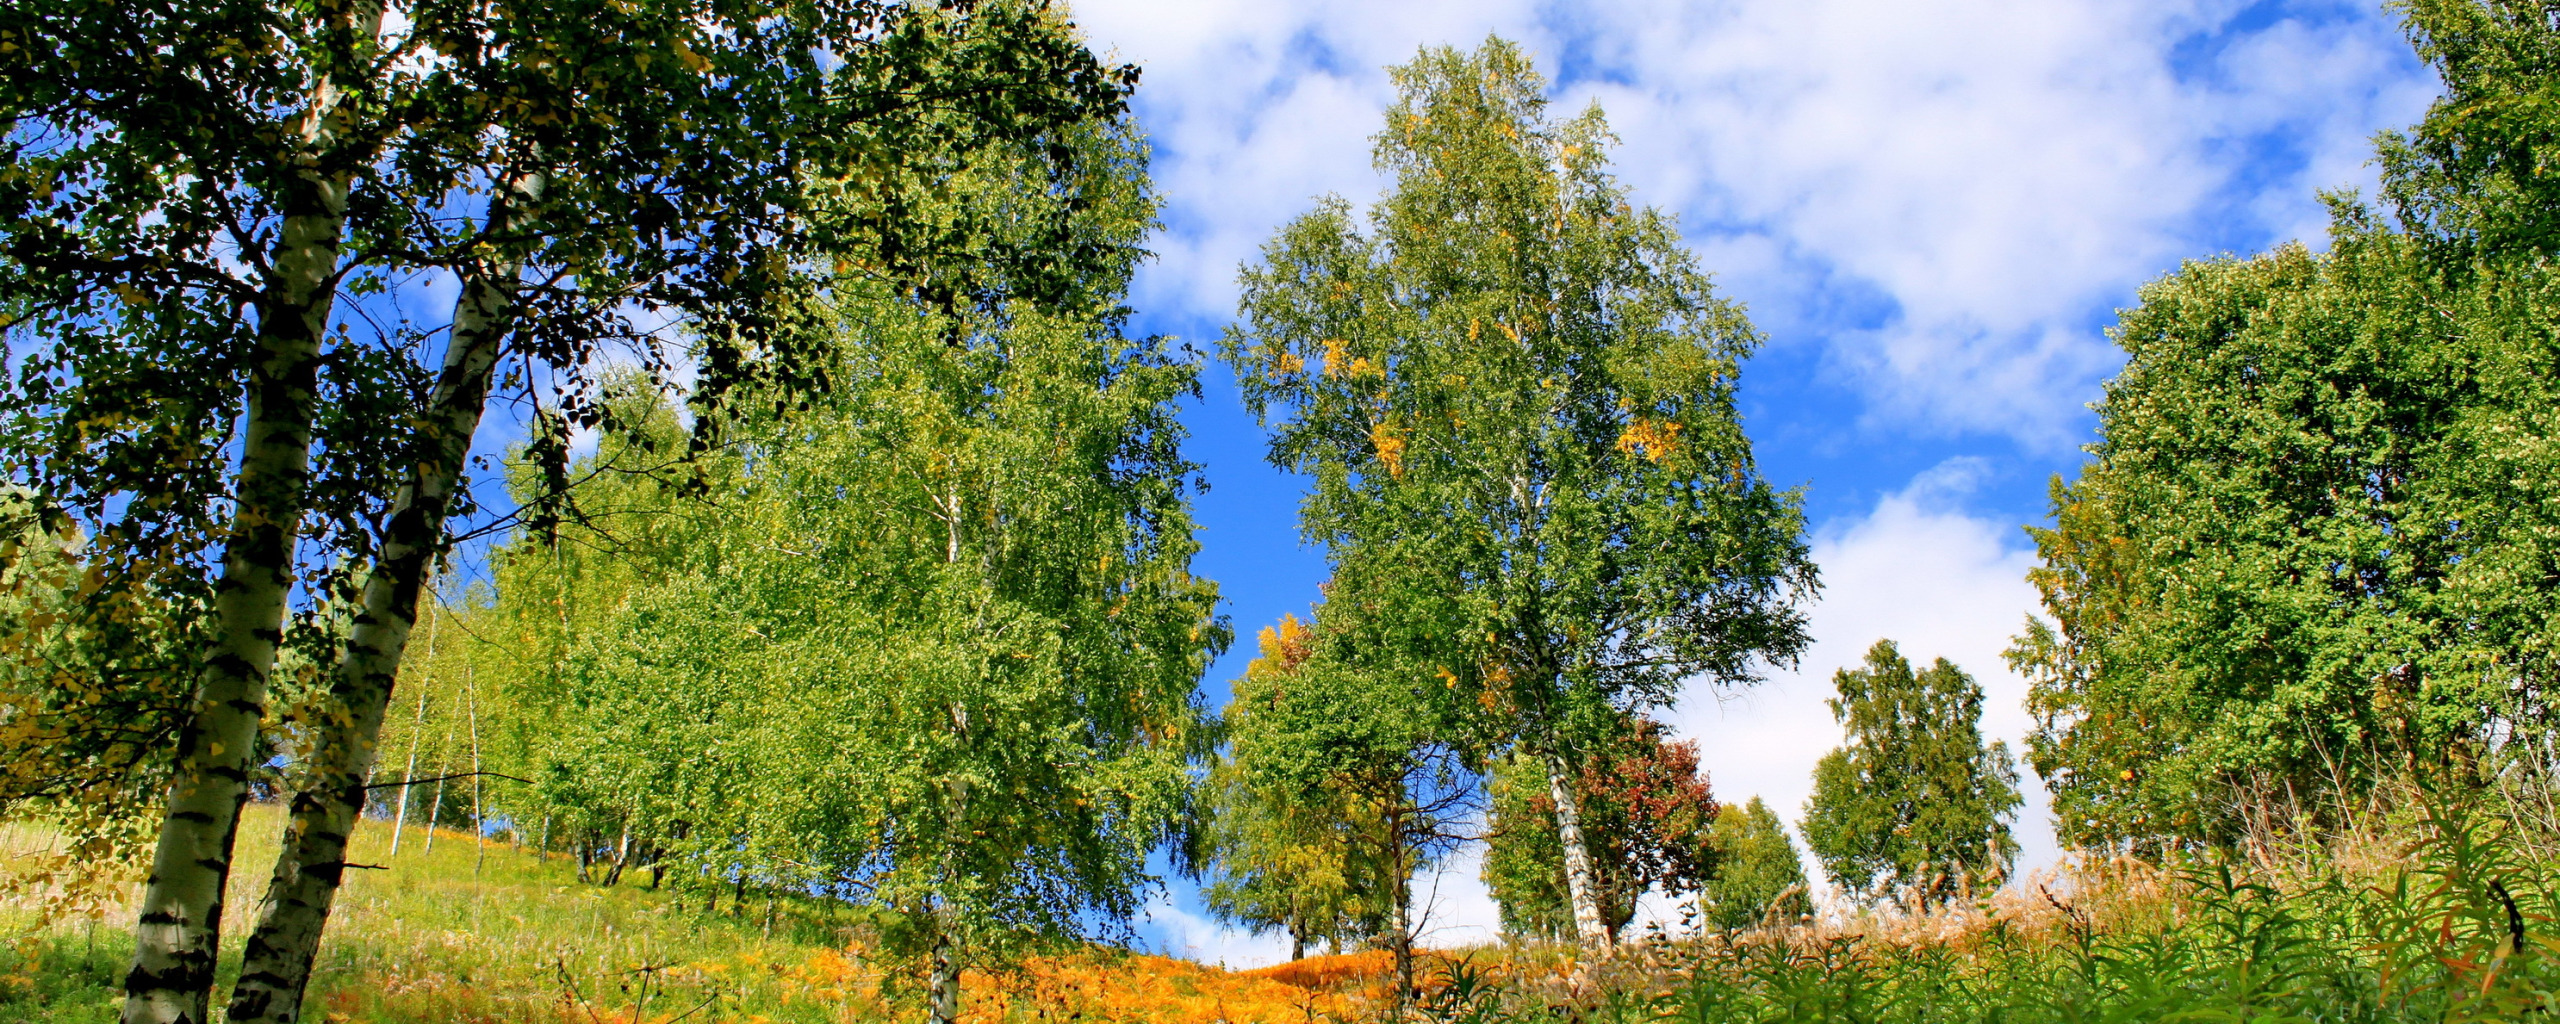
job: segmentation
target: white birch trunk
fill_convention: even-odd
[[[193,714],[181,727],[166,807],[137,919],[135,954],[125,980],[124,1024],[207,1024],[233,847],[292,582],[293,562],[304,512],[321,346],[333,305],[351,178],[345,170],[319,171],[323,159],[344,144],[351,103],[335,78],[324,74],[296,128],[301,166],[288,176],[269,280],[260,299],[257,347],[249,367],[242,447],[213,613],[215,637],[199,679]],[[358,1],[333,13],[368,48],[381,29],[381,6]],[[337,54],[345,68],[360,66],[365,54]]]
[[[931,962],[928,983],[928,1024],[956,1024],[960,1008],[960,962],[954,950],[954,939],[950,936],[947,920],[937,935]]]
[[[420,419],[408,478],[395,498],[388,528],[362,595],[362,606],[333,679],[331,697],[340,714],[323,719],[318,731],[311,782],[294,800],[293,813],[274,869],[262,918],[244,949],[242,973],[229,1008],[231,1024],[291,1024],[297,1019],[312,963],[345,868],[345,856],[379,752],[379,734],[428,576],[445,543],[446,518],[485,405],[501,342],[512,327],[512,287],[521,265],[509,261],[467,276],[457,303],[438,385]],[[492,222],[502,226],[514,219],[506,196],[493,201]],[[539,181],[517,180],[514,193],[538,192]]]
[[[1555,812],[1556,826],[1563,853],[1567,888],[1579,944],[1588,949],[1604,949],[1612,944],[1597,902],[1594,874],[1579,819],[1579,800],[1561,755],[1549,752],[1544,755]]]
[[[435,646],[438,619],[431,619],[429,625],[427,673],[421,681],[418,700],[413,716],[411,742],[403,774],[393,836],[388,855],[396,857],[400,847],[413,789],[409,780],[414,779],[423,726],[423,713],[432,688]]]

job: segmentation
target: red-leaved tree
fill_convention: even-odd
[[[1582,804],[1582,829],[1590,846],[1599,905],[1612,942],[1633,917],[1637,899],[1651,889],[1674,895],[1695,893],[1712,875],[1714,865],[1709,835],[1719,807],[1699,766],[1696,743],[1666,739],[1662,724],[1640,716],[1628,716],[1610,740],[1581,756],[1573,782]],[[1500,907],[1503,925],[1508,933],[1544,938],[1570,938],[1574,924],[1565,886],[1562,848],[1553,825],[1554,799],[1542,766],[1508,757],[1493,767],[1494,823],[1483,875]]]

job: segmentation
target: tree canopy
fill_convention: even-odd
[[[1238,322],[1221,342],[1251,408],[1271,427],[1270,460],[1314,478],[1301,518],[1308,539],[1327,545],[1336,567],[1330,606],[1361,658],[1405,679],[1438,677],[1476,709],[1473,744],[1521,743],[1560,780],[1581,743],[1604,733],[1627,712],[1664,704],[1692,677],[1725,686],[1751,682],[1762,660],[1788,660],[1805,644],[1797,603],[1815,587],[1797,500],[1758,477],[1732,401],[1740,361],[1759,343],[1741,309],[1717,296],[1661,212],[1633,206],[1605,168],[1611,137],[1597,108],[1562,123],[1547,118],[1545,84],[1516,45],[1494,38],[1474,52],[1431,48],[1392,72],[1399,91],[1374,152],[1391,185],[1362,231],[1348,203],[1332,197],[1282,228],[1244,275]],[[1560,820],[1580,937],[1605,942],[1566,789]]]
[[[1967,882],[1980,883],[2006,874],[2019,848],[2008,825],[2020,802],[2016,772],[2005,741],[1984,742],[1979,729],[1984,693],[1977,682],[1944,657],[1918,672],[1890,640],[1880,640],[1869,650],[1861,667],[1836,671],[1830,708],[1847,733],[1846,742],[1819,761],[1803,824],[1806,841],[1835,884],[1855,895],[1888,895],[1910,888],[1924,901],[1938,902],[1958,893]]]

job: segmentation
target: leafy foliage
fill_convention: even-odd
[[[156,823],[145,811],[167,774],[166,748],[184,711],[187,683],[200,641],[188,631],[202,622],[186,597],[97,590],[86,539],[72,522],[21,488],[0,489],[0,747],[17,752],[0,772],[0,815],[45,822],[63,833],[58,849],[37,863],[20,863],[6,885],[15,890],[49,892],[47,914],[79,914],[119,898],[131,879],[120,869]]]
[[[1723,804],[1708,835],[1714,858],[1714,873],[1701,888],[1699,903],[1704,924],[1714,929],[1737,930],[1802,920],[1813,910],[1798,850],[1775,813],[1756,795],[1742,805]]]
[[[1918,673],[1888,639],[1871,647],[1861,668],[1838,670],[1833,679],[1839,695],[1827,703],[1847,732],[1847,742],[1819,761],[1803,825],[1807,842],[1835,883],[1855,894],[1882,894],[1913,886],[1926,902],[1953,896],[1967,877],[1982,881],[2005,873],[2018,850],[2008,823],[2020,802],[2014,765],[2004,741],[1984,742],[1979,727],[1984,692],[1971,677],[1943,658]]]
[[[2330,255],[2289,248],[2250,260],[2195,264],[2150,288],[2117,335],[2133,357],[2100,408],[2103,440],[2077,482],[2055,485],[2056,528],[2035,532],[2046,563],[2034,576],[2056,625],[2031,623],[2011,657],[2035,682],[2031,705],[2043,721],[2029,754],[2054,791],[2066,841],[2150,844],[2229,839],[2241,825],[2240,808],[2291,792],[2290,811],[2323,819],[2366,798],[2378,781],[2414,773],[2474,778],[2504,729],[2538,735],[2556,611],[2546,488],[2553,352],[2540,328],[2555,299],[2548,275],[2487,268],[2453,291],[2438,288],[2406,238],[2372,229],[2344,210]]]
[[[1270,741],[1280,703],[1291,700],[1291,680],[1314,654],[1314,630],[1293,615],[1259,633],[1259,656],[1251,662],[1222,718],[1235,749],[1215,762],[1203,784],[1202,811],[1206,818],[1204,869],[1213,877],[1203,896],[1214,914],[1257,931],[1278,929],[1291,937],[1293,960],[1302,959],[1306,946],[1320,941],[1339,952],[1387,930],[1391,887],[1400,884],[1357,838],[1369,817],[1348,793],[1276,775],[1251,760]]]
[[[1660,723],[1632,717],[1615,740],[1586,754],[1579,775],[1571,781],[1579,796],[1580,824],[1590,852],[1602,920],[1614,942],[1634,915],[1637,900],[1651,890],[1676,898],[1695,893],[1721,870],[1712,837],[1721,810],[1699,771],[1696,742],[1667,740]],[[1545,766],[1515,757],[1496,761],[1490,782],[1494,815],[1483,871],[1507,934],[1551,939],[1572,937],[1574,923],[1564,884],[1563,852],[1554,825],[1554,803]]]
[[[1348,926],[1368,925],[1372,939],[1393,953],[1400,998],[1414,987],[1414,939],[1422,923],[1413,913],[1412,878],[1475,836],[1471,823],[1479,813],[1472,759],[1450,737],[1460,735],[1443,687],[1383,675],[1357,661],[1347,637],[1330,629],[1331,603],[1319,607],[1314,628],[1273,633],[1268,654],[1238,683],[1226,719],[1230,751],[1213,778],[1244,798],[1216,797],[1249,817],[1212,827],[1220,841],[1208,866],[1219,878],[1214,888],[1239,896],[1290,884],[1287,856],[1307,857],[1343,880],[1338,894],[1316,889],[1306,895],[1340,902],[1315,904],[1300,924],[1322,926],[1338,944]]]

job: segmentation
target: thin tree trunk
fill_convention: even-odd
[[[455,308],[443,367],[428,406],[419,418],[406,480],[396,496],[379,553],[363,591],[362,607],[333,678],[330,698],[339,714],[321,719],[310,783],[294,799],[292,816],[272,876],[263,916],[244,949],[242,974],[228,1011],[231,1024],[289,1024],[296,1020],[317,948],[344,872],[346,847],[366,797],[365,783],[378,757],[379,733],[427,578],[445,546],[447,516],[485,406],[502,339],[510,328],[511,285],[520,265],[510,262],[467,277]],[[501,228],[515,220],[502,196],[489,218]],[[539,182],[514,182],[519,193]]]
[[[179,731],[166,807],[137,920],[135,953],[125,980],[124,1024],[207,1024],[231,859],[292,582],[293,564],[305,508],[321,346],[332,310],[352,172],[342,154],[352,110],[338,77],[323,75],[296,127],[301,151],[280,198],[282,215],[259,308],[258,333],[246,380],[242,446],[213,611],[214,639],[198,682],[194,709]],[[369,49],[380,30],[381,6],[359,1],[331,12],[358,48]],[[341,53],[333,70],[358,68],[364,53]]]
[[[955,942],[950,933],[950,923],[947,919],[938,924],[928,980],[928,1024],[955,1024],[960,1009],[960,964],[954,948]],[[938,907],[935,914],[941,918],[946,913]]]
[[[441,812],[441,800],[450,766],[449,754],[452,735],[450,725],[446,736],[440,745],[437,769],[437,778],[431,794],[431,800],[425,827],[427,834],[425,853],[431,856],[437,835],[437,825]]]
[[[474,876],[481,874],[486,851],[485,812],[481,748],[477,730],[476,697],[476,683],[472,682],[467,668],[466,673],[466,698],[472,747],[473,817],[475,840]]]
[[[628,861],[631,831],[629,819],[626,817],[610,866],[602,882],[603,887],[612,887],[617,885]]]
[[[1562,757],[1550,750],[1543,755],[1555,808],[1556,825],[1563,852],[1567,886],[1578,941],[1586,948],[1598,950],[1610,947],[1609,933],[1597,903],[1592,865],[1579,820],[1579,801]]]
[[[1401,834],[1404,825],[1397,824],[1396,853],[1390,860],[1398,876],[1393,881],[1391,947],[1396,984],[1391,1020],[1402,1020],[1415,991],[1413,946],[1411,921],[1412,869],[1410,863],[1410,848]]]
[[[390,848],[389,856],[396,857],[399,850],[414,786],[407,780],[414,779],[418,753],[423,731],[423,715],[432,686],[436,635],[441,615],[432,615],[429,622],[427,662],[413,719],[411,741],[403,776],[396,815],[394,836]]]

